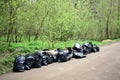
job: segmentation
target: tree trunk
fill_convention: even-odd
[[[118,26],[120,26],[120,0],[118,0],[118,17],[117,15],[118,21]],[[118,36],[116,37],[120,37],[120,31],[118,29],[117,32]],[[119,27],[119,29],[120,29],[120,28]]]
[[[120,14],[120,0],[118,0],[118,20],[119,22]],[[118,25],[119,27],[119,23],[118,21]]]
[[[10,36],[10,29],[8,29],[7,36],[7,40],[5,41],[9,42]],[[9,26],[10,28],[10,25]]]
[[[20,34],[19,42],[23,41],[22,40],[22,34]]]
[[[44,23],[44,21],[47,16],[49,12],[49,10],[43,18],[41,22],[41,24],[39,28],[36,32],[34,40],[38,40],[39,34],[39,32],[42,27]]]
[[[10,11],[9,15],[10,13],[9,23],[8,36],[7,40],[9,43],[10,46],[12,39],[13,25],[13,21],[12,18],[13,12],[11,4],[10,6]]]
[[[15,41],[17,44],[18,40],[18,29],[16,27],[15,32]]]
[[[112,0],[110,2],[110,10],[107,17],[106,28],[105,27],[106,34],[106,38],[109,39],[110,38],[109,29],[109,24],[110,18],[112,11]]]
[[[52,37],[52,48],[54,48],[54,44],[55,36],[53,32]]]
[[[35,41],[38,40],[39,32],[40,28],[39,31],[38,29],[35,35],[34,41],[35,39]]]
[[[28,40],[30,43],[31,39],[31,33],[29,33],[28,36]]]
[[[78,3],[78,0],[74,0],[74,8],[76,8]]]

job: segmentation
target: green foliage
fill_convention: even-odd
[[[26,0],[15,0],[17,1],[11,0],[7,1],[1,0],[0,3],[0,13],[0,38],[4,37],[2,40],[10,42],[10,43],[15,42],[19,42],[37,40],[46,40],[54,42],[57,41],[65,41],[74,39],[79,40],[85,39],[102,40],[107,38],[106,36],[106,32],[107,30],[110,39],[112,39],[119,38],[120,32],[120,9],[119,5],[118,0],[105,0],[107,1],[102,0],[98,1],[99,0],[85,0],[87,1],[82,0],[78,0],[77,2],[74,2],[74,0]],[[108,27],[108,30],[105,29]],[[75,3],[76,3],[76,7],[75,4]]]
[[[6,53],[4,57],[0,56],[1,57],[0,62],[0,75],[4,73],[6,73],[6,71],[11,71],[12,69],[15,56],[19,55],[18,54],[14,54],[10,53],[12,54],[6,55]],[[1,55],[1,54],[0,53],[0,55]]]

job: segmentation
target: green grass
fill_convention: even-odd
[[[120,38],[113,40],[116,41],[118,41],[116,42],[120,41]]]
[[[66,47],[71,47],[77,42],[81,44],[83,44],[85,42],[90,41],[94,43],[92,44],[98,44],[96,45],[101,46],[109,43],[107,42],[102,42],[90,40],[81,41],[77,40],[79,41],[75,40],[69,40],[71,41],[63,42],[59,42],[61,41],[55,42],[54,43],[54,47],[52,47],[52,43],[48,41],[43,41],[45,42],[41,41],[33,41],[29,42],[17,43],[13,43],[9,46],[8,47],[8,43],[4,42],[0,42],[0,75],[12,70],[13,64],[15,57],[19,55],[23,55],[33,53],[35,52],[46,48],[51,49],[62,48],[64,49]],[[115,39],[117,40],[113,40],[113,42],[118,41],[120,41],[120,39]]]

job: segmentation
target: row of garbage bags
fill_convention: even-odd
[[[56,50],[52,50],[46,49],[36,52],[32,54],[28,54],[24,56],[20,55],[15,58],[14,62],[13,71],[16,72],[24,72],[26,70],[30,70],[32,68],[39,68],[43,66],[45,66],[54,62],[65,62],[71,59],[72,58],[82,58],[86,57],[86,55],[94,52],[98,52],[99,51],[99,47],[95,44],[94,44],[91,42],[86,42],[83,44],[75,43],[73,47],[67,47],[66,49],[62,49],[58,48]]]

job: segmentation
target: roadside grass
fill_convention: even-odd
[[[33,53],[37,51],[42,50],[47,48],[48,49],[53,49],[60,48],[64,49],[66,47],[74,47],[72,46],[76,43],[84,44],[82,43],[87,42],[89,41],[93,43],[93,44],[97,44],[99,46],[105,45],[111,43],[109,42],[104,42],[100,41],[102,42],[98,41],[88,40],[81,41],[77,40],[69,40],[71,41],[64,42],[60,41],[56,42],[54,42],[54,47],[53,47],[51,42],[47,41],[35,41],[27,42],[17,43],[13,43],[9,46],[8,47],[8,43],[4,42],[0,42],[0,75],[1,75],[7,72],[12,71],[13,63],[16,56],[20,55],[24,55]],[[113,40],[113,42],[120,41],[120,39],[115,39],[117,40]]]
[[[120,40],[120,38],[114,40],[116,43],[116,41],[119,42]]]

